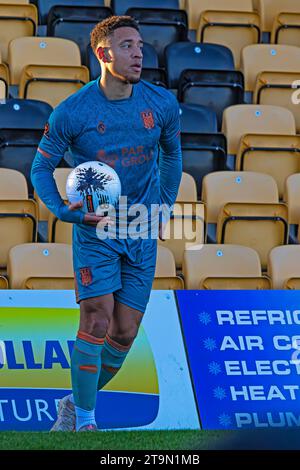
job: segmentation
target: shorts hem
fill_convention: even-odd
[[[118,290],[122,288],[122,285],[120,284],[117,285],[108,289],[102,290],[104,291],[98,291],[96,294],[95,292],[91,293],[84,294],[79,296],[80,295],[77,295],[76,302],[78,305],[80,302],[80,301],[95,297],[97,297],[113,293]]]
[[[147,303],[146,305],[140,306],[142,305],[131,301],[129,301],[118,294],[114,294],[115,300],[128,306],[139,311],[143,314],[145,313],[148,302]]]

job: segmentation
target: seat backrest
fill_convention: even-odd
[[[205,10],[236,11],[253,11],[252,0],[243,0],[242,2],[238,0],[200,0],[185,0],[185,5],[188,13],[189,19],[189,29],[197,29],[200,20],[200,16]]]
[[[156,264],[155,277],[169,277],[176,276],[176,271],[175,260],[172,251],[165,247],[160,245],[158,245],[157,250],[157,259]]]
[[[202,200],[205,204],[206,210],[206,223],[216,223],[221,209],[227,202],[278,203],[278,189],[275,180],[270,176],[262,173],[250,172],[246,171],[242,172],[236,171],[221,171],[208,174],[203,178],[202,193]]]
[[[220,277],[208,277],[201,281],[199,288],[210,290],[264,290],[271,289],[271,283],[270,279],[265,276],[247,277],[240,277],[242,276],[234,277]]]
[[[0,252],[0,267],[5,269],[9,249],[14,246],[23,243],[36,242],[38,208],[35,201],[27,199],[15,200],[17,199],[9,200],[0,200],[0,231],[1,235]]]
[[[53,109],[49,104],[43,101],[25,99],[20,99],[12,98],[14,99],[9,99],[0,105],[0,128],[39,129],[43,129]]]
[[[236,171],[251,171],[269,174],[276,180],[279,192],[279,198],[282,199],[286,180],[289,176],[300,171],[300,136],[257,134],[245,134],[240,141],[236,162]]]
[[[182,175],[180,184],[176,200],[177,202],[184,201],[188,202],[189,201],[197,201],[197,190],[196,183],[194,179],[190,174],[183,172]]]
[[[164,0],[163,2],[160,0],[111,0],[111,7],[116,15],[124,15],[128,9],[133,7],[144,8],[151,8],[172,9],[179,9],[179,0]]]
[[[3,62],[7,62],[7,55],[9,42],[15,38],[29,36],[35,36],[36,34],[38,19],[38,14],[36,6],[32,4],[4,4],[0,3],[0,47]]]
[[[26,179],[24,175],[20,171],[4,168],[0,168],[0,199],[28,199],[28,189]]]
[[[40,20],[39,22],[42,24],[47,24],[47,20],[48,14],[50,10],[53,6],[59,5],[64,6],[62,5],[79,6],[104,6],[104,0],[59,0],[59,2],[56,0],[36,0],[38,8]]]
[[[267,266],[267,258],[270,250],[276,246],[285,245],[288,241],[288,213],[287,206],[282,203],[267,204],[263,203],[248,203],[228,203],[223,206],[219,213],[217,224],[217,243],[240,244],[254,248],[258,253],[260,257],[262,268],[265,270]]]
[[[0,289],[8,289],[8,281],[5,276],[0,275]]]
[[[269,254],[268,263],[268,274],[272,280],[272,285],[273,289],[284,289],[284,283],[289,279],[295,277],[300,277],[300,245],[287,245],[285,246],[280,246],[273,248]]]
[[[271,36],[271,44],[283,44],[290,45],[299,46],[299,33],[300,15],[300,11],[297,13],[281,13],[274,19],[273,26]]]
[[[54,66],[56,67],[45,65],[28,65],[24,67],[21,75],[19,89],[19,97],[27,99],[35,99],[39,100],[44,99],[54,108],[61,102],[84,86],[85,84],[89,82],[89,71],[87,67],[83,66]]]
[[[234,70],[234,61],[232,53],[227,47],[216,44],[204,44],[196,42],[191,42],[183,41],[168,45],[165,50],[165,60],[168,79],[168,84],[169,88],[177,88],[180,76],[183,70],[189,69],[212,70]]]
[[[65,278],[73,278],[72,249],[70,245],[64,244],[36,243],[29,243],[16,246],[10,250],[8,258],[8,265],[7,269],[8,273],[10,287],[13,289],[20,289],[26,279],[34,277]]]
[[[300,72],[300,47],[288,45],[262,44],[253,44],[243,48],[241,55],[241,70],[243,71],[245,79],[245,91],[254,91],[256,81],[258,74],[264,71],[269,72],[276,71],[285,72]]]
[[[261,275],[261,269],[259,257],[257,253],[254,249],[245,246],[216,244],[206,244],[187,248],[184,253],[183,268],[183,272],[186,289],[198,289],[201,281],[208,277],[225,276],[237,276],[252,277]]]
[[[9,81],[9,72],[8,68],[6,64],[2,63],[0,63],[0,98],[2,100],[6,99],[8,95]],[[0,62],[1,62],[1,52],[0,54]]]
[[[300,5],[298,0],[254,0],[254,7],[258,9],[261,19],[263,31],[267,32],[271,32],[273,23],[277,15],[282,12],[300,12]]]
[[[284,201],[288,204],[289,220],[289,224],[300,224],[300,203],[299,205],[300,197],[300,172],[295,174],[291,175],[286,179],[284,195]]]
[[[226,136],[228,145],[228,155],[236,155],[241,137],[247,133],[285,134],[294,135],[296,131],[295,119],[291,111],[282,107],[267,105],[254,105],[248,104],[244,105],[229,106],[223,113],[222,131]]]
[[[81,64],[80,50],[77,44],[67,39],[47,37],[26,37],[22,38],[17,38],[11,41],[9,45],[8,56],[8,62],[10,67],[11,79],[11,85],[17,85],[19,82],[23,68],[27,65],[70,66],[80,66]]]
[[[180,125],[182,133],[213,133],[217,132],[217,118],[216,114],[213,109],[199,104],[195,104],[179,103],[180,109],[179,111],[180,115]]]

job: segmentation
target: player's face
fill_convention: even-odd
[[[140,79],[142,68],[142,63],[143,55],[142,51],[143,43],[142,39],[138,31],[130,27],[121,27],[114,31],[110,39],[110,46],[108,50],[109,54],[111,60],[107,63],[107,67],[112,75],[128,83],[132,84],[137,83]]]

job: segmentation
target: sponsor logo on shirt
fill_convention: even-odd
[[[144,124],[144,127],[147,129],[151,129],[155,127],[154,118],[153,114],[151,110],[149,110],[141,112],[141,116]]]

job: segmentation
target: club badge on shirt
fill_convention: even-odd
[[[144,124],[144,126],[146,129],[150,129],[154,128],[155,124],[154,121],[154,117],[152,111],[148,110],[149,111],[145,111],[141,112],[141,116]]]
[[[92,276],[91,269],[88,267],[84,268],[81,268],[80,271],[80,275],[81,283],[83,286],[87,286],[91,284],[92,280]]]

